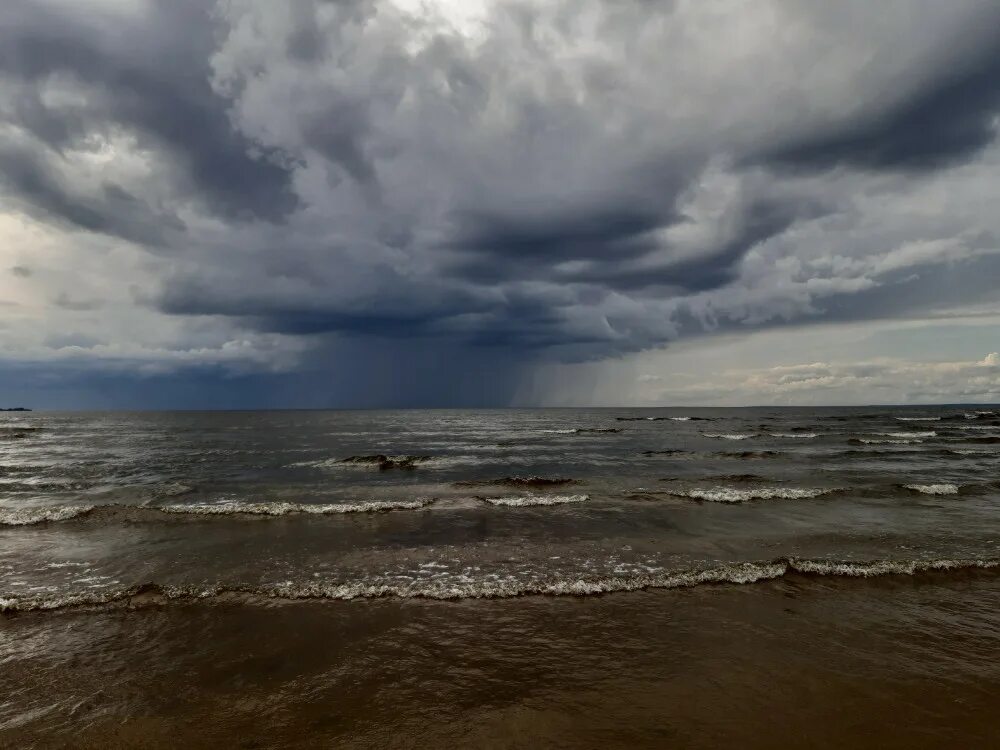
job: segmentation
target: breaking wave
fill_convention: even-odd
[[[314,514],[319,515],[382,512],[394,510],[415,510],[430,506],[434,501],[433,497],[411,500],[383,501],[368,501],[356,503],[334,504],[310,504],[279,502],[230,502],[210,504],[181,504],[159,506],[155,509],[163,513],[198,515],[256,515],[279,516],[294,514]]]
[[[912,438],[924,438],[937,437],[937,432],[930,430],[932,431],[914,431],[878,432],[873,434],[886,437],[907,439]]]
[[[938,483],[934,484],[908,484],[902,485],[907,489],[915,491],[923,494],[936,495],[951,495],[958,494],[959,490],[959,486],[952,483]]]
[[[602,434],[621,433],[623,428],[562,428],[560,429],[541,429],[537,431],[546,434]]]
[[[758,437],[754,434],[750,433],[702,433],[704,437],[716,439],[737,440],[743,440]]]
[[[712,488],[677,489],[669,490],[670,494],[697,500],[725,503],[738,503],[761,500],[784,499],[810,499],[839,491],[839,488],[746,488],[714,487]]]
[[[540,495],[528,494],[521,496],[497,497],[486,497],[480,498],[493,506],[514,507],[548,506],[584,502],[590,498],[586,495]]]
[[[924,442],[919,439],[897,438],[889,439],[867,438],[854,438],[847,440],[848,444],[857,445],[888,445],[893,444],[897,445],[918,444]]]
[[[508,598],[535,595],[560,596],[586,596],[654,589],[686,588],[717,584],[746,585],[794,576],[845,578],[866,578],[983,571],[1000,568],[1000,558],[849,561],[845,560],[779,558],[775,560],[724,564],[715,567],[606,576],[556,578],[545,580],[506,577],[475,580],[454,580],[442,579],[407,582],[380,580],[335,583],[289,582],[265,585],[170,586],[153,583],[76,594],[0,597],[0,613],[10,614],[71,608],[109,608],[132,609],[177,603],[206,602],[264,604],[273,600],[346,600],[387,598],[448,600],[486,598]]]
[[[769,436],[779,438],[791,438],[810,439],[818,437],[818,433],[810,432],[800,432],[798,433],[770,433]]]
[[[413,500],[377,501],[336,504],[315,504],[276,502],[234,502],[148,506],[115,504],[66,506],[54,508],[0,509],[0,526],[26,526],[63,521],[101,514],[127,520],[155,520],[166,515],[216,516],[228,515],[281,516],[295,514],[333,515],[338,514],[384,512],[396,510],[415,510],[427,507],[435,502],[435,498],[421,498]]]
[[[0,509],[0,526],[26,526],[49,522],[62,521],[85,515],[94,510],[95,506],[91,505],[76,505],[51,508],[16,509],[6,508]]]
[[[898,416],[894,418],[899,421],[909,422],[910,421],[916,422],[925,421],[941,421],[942,418],[939,416],[921,417],[900,417]]]

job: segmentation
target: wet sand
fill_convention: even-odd
[[[0,619],[0,661],[5,692],[0,704],[0,745],[5,747],[128,748],[293,747],[680,748],[867,747],[891,748],[996,747],[1000,690],[1000,575],[995,571],[955,571],[864,580],[793,576],[746,586],[724,585],[582,597],[533,597],[445,602],[427,600],[178,603],[130,610],[38,612]]]

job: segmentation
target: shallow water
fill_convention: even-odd
[[[5,414],[0,421],[0,656],[11,690],[0,701],[0,740],[81,746],[167,746],[178,731],[189,745],[250,736],[261,746],[425,746],[429,743],[483,746],[689,746],[805,744],[832,747],[870,735],[878,746],[932,746],[987,737],[978,708],[996,704],[1000,541],[1000,416],[987,406],[866,409],[745,409]],[[877,711],[911,707],[921,719],[896,727]],[[253,726],[254,716],[266,716],[271,735]],[[812,734],[814,721],[825,722],[822,743]]]

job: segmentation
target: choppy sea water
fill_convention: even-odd
[[[652,409],[332,412],[24,413],[0,415],[0,656],[21,686],[0,703],[0,735],[39,731],[49,738],[82,725],[101,728],[136,713],[162,717],[164,708],[135,702],[139,673],[121,670],[142,650],[152,673],[168,673],[187,657],[233,673],[260,636],[275,639],[273,659],[286,652],[301,672],[311,661],[291,645],[301,627],[315,654],[331,647],[322,630],[359,651],[327,655],[327,679],[355,684],[387,667],[362,633],[398,629],[391,641],[408,646],[411,673],[424,676],[406,700],[417,707],[439,675],[472,668],[489,683],[495,669],[468,666],[467,644],[476,639],[479,658],[510,664],[512,684],[528,678],[519,660],[561,648],[591,680],[616,644],[596,635],[609,627],[628,630],[636,616],[655,629],[633,635],[624,660],[664,660],[692,638],[677,620],[754,634],[753,655],[779,634],[803,637],[833,616],[848,630],[911,613],[896,629],[933,639],[926,617],[941,617],[940,629],[963,630],[966,664],[945,663],[966,676],[976,670],[978,650],[998,645],[996,572],[1000,563],[1000,412],[990,407],[884,407],[857,409]],[[293,690],[278,697],[260,687],[267,674],[254,667],[243,692],[254,700],[321,710]],[[133,689],[129,699],[89,701],[86,685],[106,672]],[[810,597],[811,626],[789,623],[781,599],[787,594]],[[930,613],[901,581],[936,589],[947,613]],[[69,651],[91,655],[80,686],[59,666]],[[360,737],[357,725],[302,731],[297,737]],[[509,623],[488,646],[479,636],[480,619]],[[553,616],[593,638],[576,640],[553,631]],[[619,688],[621,695],[647,694],[650,674]],[[524,732],[554,732],[565,710]],[[639,732],[628,741],[635,747],[656,739]],[[688,647],[711,649],[704,631]],[[393,736],[375,734],[364,742],[392,744]],[[969,632],[963,617],[978,618],[978,635]],[[732,591],[755,596],[753,605],[742,604]],[[512,654],[519,636],[529,651]],[[299,684],[313,698],[321,687]]]

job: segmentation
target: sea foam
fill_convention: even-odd
[[[959,486],[952,483],[936,483],[934,484],[905,484],[904,487],[911,490],[924,494],[935,495],[951,495],[958,494],[959,490]]]
[[[485,497],[481,499],[492,505],[507,507],[517,507],[548,506],[584,502],[590,498],[586,495],[542,495],[529,494],[525,495],[502,497]]]
[[[714,487],[710,488],[680,489],[670,490],[673,495],[712,502],[727,503],[739,503],[757,500],[788,499],[809,499],[836,492],[839,488],[748,488]]]
[[[770,561],[735,562],[704,568],[613,575],[573,576],[544,579],[516,577],[494,577],[478,579],[444,577],[403,582],[381,578],[340,582],[287,582],[259,585],[224,585],[170,586],[153,583],[61,595],[0,596],[0,613],[85,608],[98,609],[113,607],[130,609],[181,602],[264,604],[269,600],[344,600],[386,598],[412,599],[417,598],[448,600],[486,598],[507,598],[534,595],[563,596],[586,596],[654,589],[670,589],[722,584],[745,585],[769,581],[792,575],[844,578],[870,578],[895,575],[911,576],[939,572],[954,572],[996,569],[1000,564],[997,558],[848,560],[780,558]]]
[[[5,508],[0,508],[0,526],[25,526],[71,519],[84,515],[92,511],[95,506],[91,505],[74,505],[52,508],[27,508],[23,509]]]

